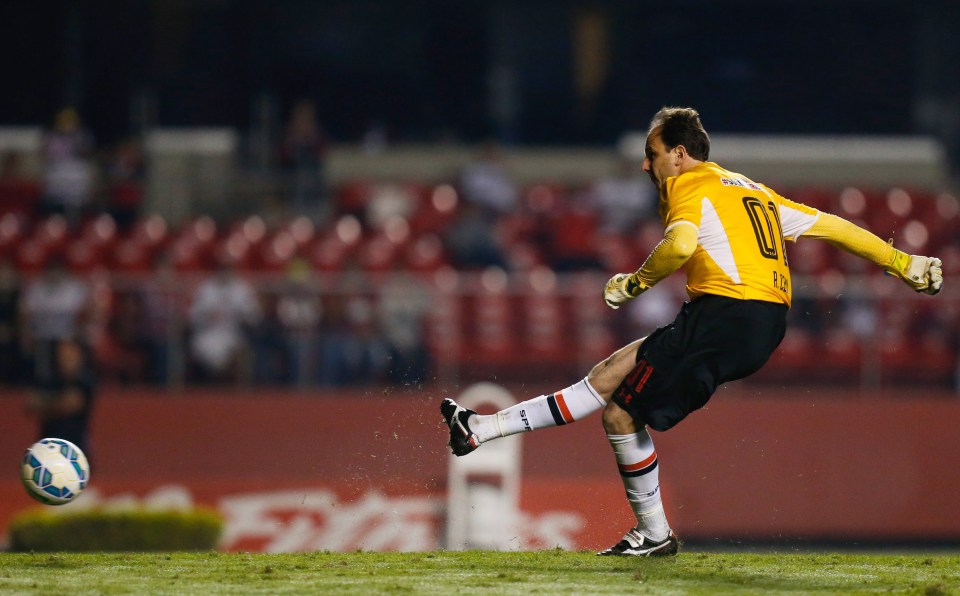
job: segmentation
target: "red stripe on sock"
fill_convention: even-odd
[[[619,467],[621,471],[626,472],[631,472],[639,470],[644,468],[652,464],[656,459],[656,451],[647,458],[639,462],[632,464],[620,464]]]

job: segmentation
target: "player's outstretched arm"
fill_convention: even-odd
[[[916,291],[934,295],[941,290],[943,278],[940,258],[917,255],[909,255],[895,248],[872,233],[838,216],[821,212],[816,222],[801,236],[825,240],[839,248],[880,265],[889,273],[898,277]]]
[[[618,273],[608,280],[603,293],[606,304],[616,310],[623,304],[636,297],[681,267],[690,257],[696,249],[698,237],[698,227],[687,222],[681,222],[667,229],[663,238],[649,255],[640,269],[633,273]]]

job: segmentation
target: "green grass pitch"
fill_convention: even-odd
[[[650,559],[596,557],[593,553],[549,550],[535,552],[441,551],[421,553],[315,553],[293,554],[200,553],[143,554],[0,553],[0,594],[450,594],[821,594],[960,594],[960,556],[952,554],[749,553],[682,552],[678,557]]]

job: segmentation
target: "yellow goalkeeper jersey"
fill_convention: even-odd
[[[816,209],[788,200],[765,186],[710,162],[705,162],[681,174],[667,179],[660,197],[660,215],[667,230],[678,225],[692,225],[698,229],[698,244],[693,254],[682,266],[687,276],[687,291],[691,299],[706,294],[791,304],[790,274],[785,249],[785,240],[794,240],[808,230],[817,220],[819,213]]]

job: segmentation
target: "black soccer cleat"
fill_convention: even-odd
[[[477,449],[480,444],[477,435],[471,432],[467,421],[470,416],[476,414],[476,412],[458,405],[455,401],[446,397],[441,403],[440,410],[446,424],[450,429],[450,438],[449,445],[456,456],[463,456]]]
[[[596,554],[600,556],[635,556],[639,557],[658,556],[673,556],[679,552],[680,542],[671,530],[667,538],[658,542],[652,541],[634,528],[628,531],[621,541],[609,548]]]

